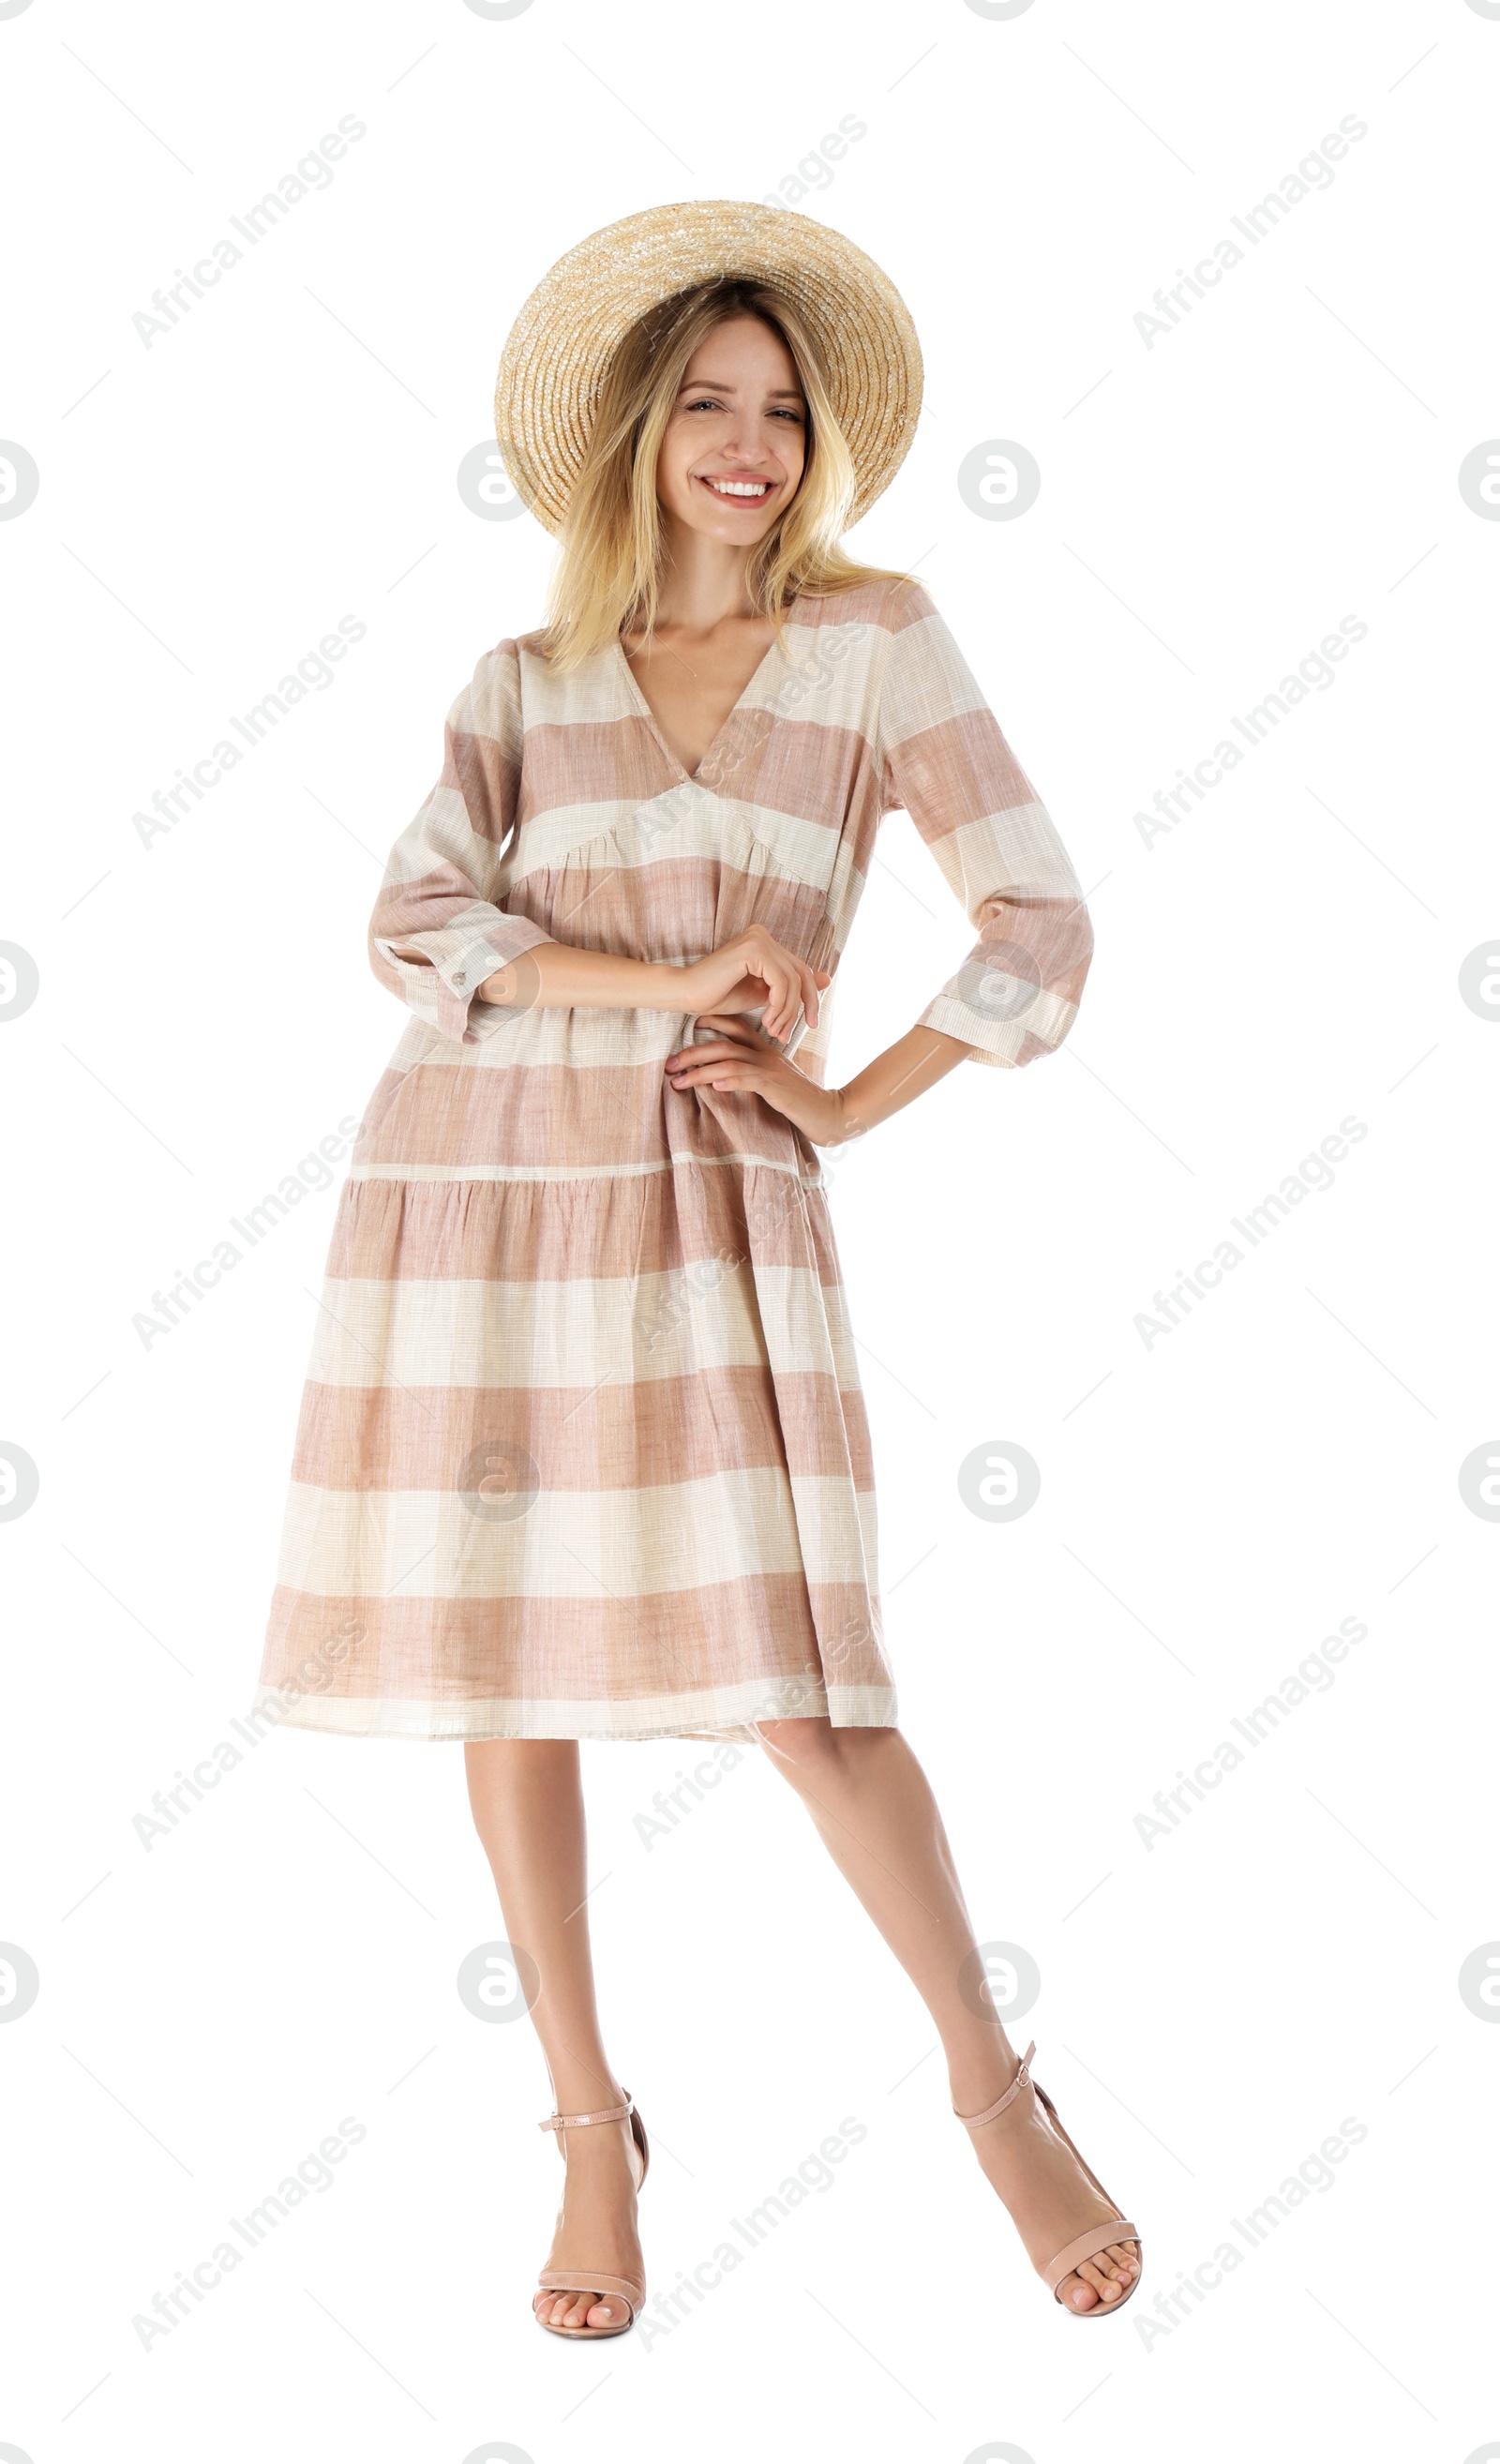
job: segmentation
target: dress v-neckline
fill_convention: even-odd
[[[783,644],[774,637],[742,691],[706,748],[694,771],[687,771],[667,741],[660,724],[627,657],[623,640],[617,636],[614,647],[629,688],[664,756],[675,773],[677,783],[709,784],[704,772],[711,772],[722,744],[771,662],[783,651]]]

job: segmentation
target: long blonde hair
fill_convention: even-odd
[[[853,561],[841,547],[856,491],[853,463],[833,411],[819,345],[793,303],[766,285],[737,280],[702,284],[668,298],[631,328],[617,350],[601,389],[589,446],[563,521],[540,649],[559,670],[571,670],[628,631],[651,631],[656,621],[664,539],[656,486],[660,446],[689,363],[707,334],[731,318],[754,316],[783,340],[796,366],[807,411],[805,467],[798,486],[781,517],[749,557],[746,580],[752,605],[783,635],[783,612],[794,596],[826,597],[873,580],[909,578]]]

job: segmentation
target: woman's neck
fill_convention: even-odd
[[[708,634],[721,624],[756,614],[745,582],[750,551],[707,537],[671,519],[664,526],[664,557],[658,586],[657,627],[674,627],[689,635]]]

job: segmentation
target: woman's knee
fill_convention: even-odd
[[[821,1775],[827,1778],[856,1776],[876,1761],[896,1731],[847,1726],[835,1727],[826,1715],[765,1720],[756,1724],[770,1759],[789,1779],[812,1782]]]
[[[827,1715],[761,1720],[755,1725],[770,1760],[789,1775],[824,1769],[838,1756],[836,1734]]]

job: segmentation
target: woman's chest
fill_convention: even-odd
[[[850,877],[866,869],[882,808],[876,716],[867,663],[841,642],[838,658],[805,627],[765,654],[705,744],[703,738],[739,670],[717,672],[714,694],[651,711],[621,649],[564,680],[523,674],[525,712],[515,832],[503,866],[507,883],[585,856],[611,860],[632,873],[651,872],[651,896],[683,883],[685,861],[779,873],[838,906]],[[696,732],[674,752],[661,717]]]
[[[690,779],[695,774],[770,655],[775,638],[768,620],[748,620],[732,629],[695,636],[674,627],[647,639],[632,638],[624,645],[625,660],[652,721],[673,759]]]

